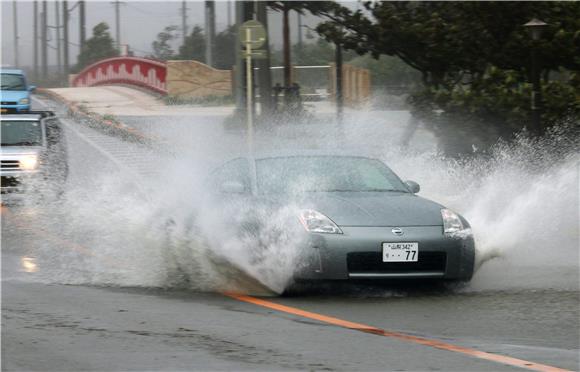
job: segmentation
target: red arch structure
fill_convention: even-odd
[[[134,57],[115,57],[99,61],[85,68],[72,80],[72,87],[88,87],[102,85],[124,84],[137,86],[143,88],[165,95],[167,94],[166,81],[167,67],[165,62],[150,59]]]

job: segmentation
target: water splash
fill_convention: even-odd
[[[141,187],[146,193],[136,191],[134,183],[120,172],[91,174],[93,187],[72,183],[60,203],[27,206],[36,213],[20,216],[28,224],[41,226],[46,235],[40,244],[35,238],[38,271],[36,277],[49,282],[81,284],[132,286],[185,286],[202,291],[268,289],[279,293],[290,283],[293,270],[301,264],[300,243],[288,228],[287,219],[297,215],[298,205],[289,205],[274,216],[262,210],[254,210],[254,216],[265,228],[258,234],[238,234],[230,217],[245,218],[231,210],[225,215],[217,211],[206,199],[207,191],[203,183],[203,174],[223,158],[227,158],[226,149],[240,149],[243,138],[229,134],[217,153],[206,144],[167,160],[165,172],[155,179],[144,179]],[[577,138],[569,132],[556,130],[540,142],[521,135],[512,144],[500,143],[484,156],[461,159],[446,159],[427,145],[419,146],[421,151],[401,150],[396,144],[396,138],[362,135],[373,131],[363,128],[349,139],[350,152],[375,153],[405,179],[413,179],[423,185],[421,194],[463,214],[470,222],[476,239],[478,271],[470,288],[499,289],[513,287],[567,288],[578,286],[578,193],[579,162]],[[281,136],[274,142],[266,140],[269,133],[257,139],[263,148],[303,148],[302,137],[307,138],[308,148],[336,148],[341,141],[332,134],[330,125],[285,130],[294,135]],[[235,266],[224,265],[228,262],[235,262]]]

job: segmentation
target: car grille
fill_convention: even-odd
[[[20,168],[19,161],[17,160],[1,160],[0,163],[0,168],[4,170],[17,170]]]
[[[444,272],[446,268],[446,252],[419,252],[418,262],[382,262],[382,252],[355,252],[347,254],[347,265],[349,273],[395,273],[418,272]]]
[[[2,188],[9,187],[15,187],[19,185],[19,182],[17,178],[13,177],[8,177],[2,176],[1,178],[0,176],[1,182],[1,186]]]
[[[1,105],[17,105],[17,102],[7,101],[1,101]]]

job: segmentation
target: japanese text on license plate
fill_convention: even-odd
[[[383,243],[382,247],[383,251],[383,262],[418,262],[418,242],[400,242],[398,243]]]

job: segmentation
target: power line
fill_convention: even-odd
[[[132,47],[131,46],[131,51],[134,51],[139,52],[145,55],[149,55],[153,53],[150,51],[146,51],[142,50]]]
[[[74,6],[69,9],[68,8],[68,12],[72,12],[75,8],[81,4],[81,2],[79,1],[77,1]]]

